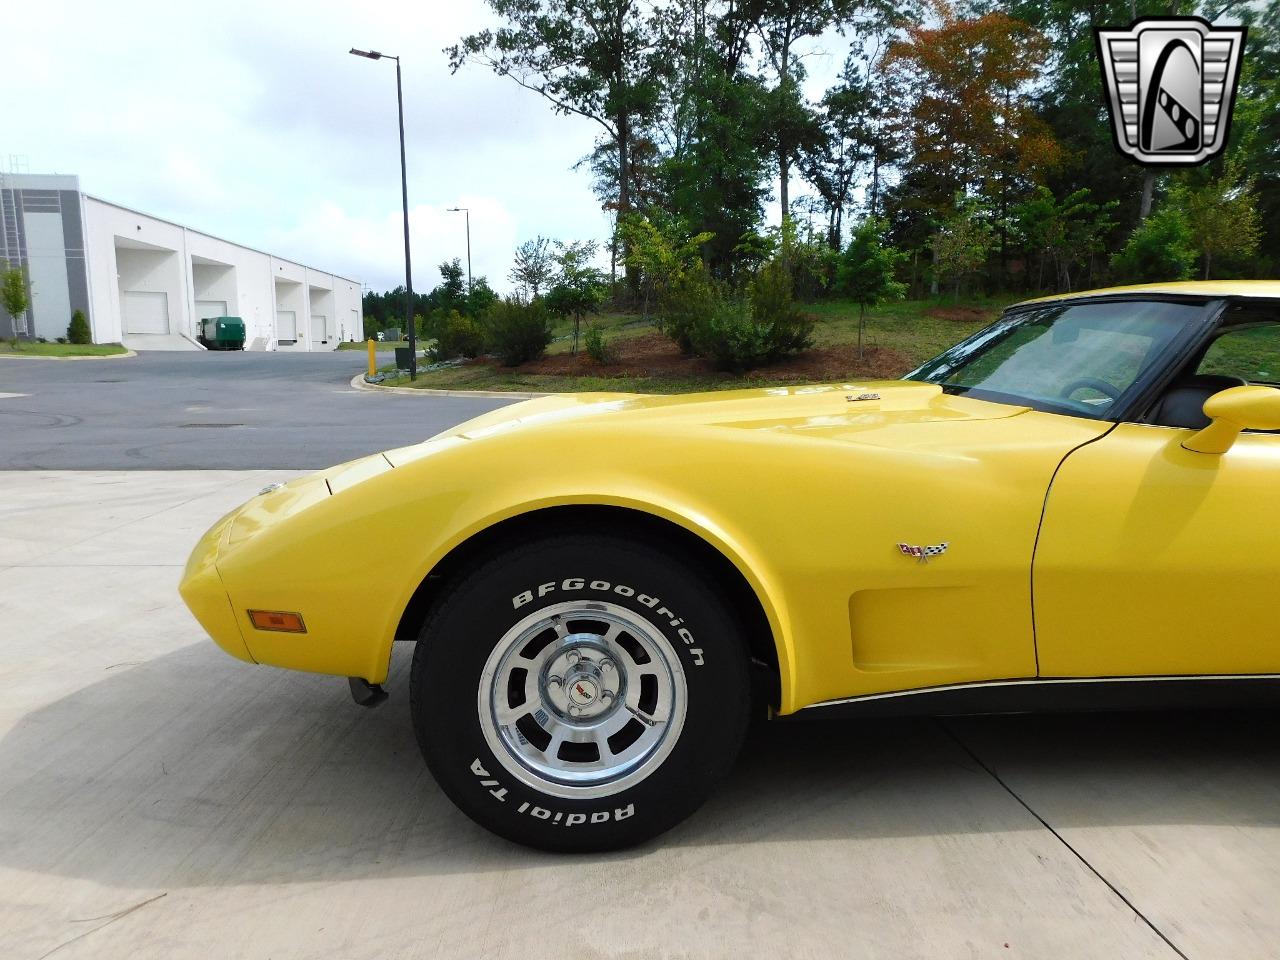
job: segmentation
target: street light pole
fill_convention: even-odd
[[[468,294],[472,293],[471,249],[469,218],[469,208],[454,207],[456,208],[447,208],[447,212],[464,212],[466,225],[467,272],[468,288]]]
[[[373,60],[390,59],[395,61],[400,150],[406,289],[405,318],[410,355],[409,367],[410,379],[415,381],[417,372],[416,331],[413,312],[413,292],[411,266],[409,210],[407,192],[407,171],[404,126],[403,102],[400,57],[373,51],[366,51],[350,48],[350,54]]]

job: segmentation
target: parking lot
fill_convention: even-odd
[[[502,401],[370,395],[348,387],[363,357],[347,355],[176,355],[81,363],[6,361],[1,372],[0,407],[0,914],[0,956],[17,958],[216,957],[518,957],[522,958],[795,957],[1274,958],[1280,951],[1280,746],[1273,714],[1167,714],[773,723],[755,731],[735,775],[700,813],[657,842],[625,853],[565,858],[519,849],[484,832],[454,810],[425,771],[408,722],[407,648],[396,651],[385,705],[370,712],[352,705],[344,680],[249,666],[221,654],[184,609],[175,588],[189,548],[209,523],[274,479],[425,437]]]
[[[32,359],[0,359],[0,393],[24,394],[0,401],[0,469],[250,469],[267,467],[317,469],[385,449],[417,442],[451,425],[506,403],[502,399],[436,398],[431,401],[353,390],[349,381],[366,368],[367,356],[358,350],[325,353],[199,352],[149,352],[130,358],[101,361],[56,361]]]

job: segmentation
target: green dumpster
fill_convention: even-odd
[[[203,318],[199,322],[198,341],[210,350],[243,350],[246,338],[245,325],[241,317],[222,316],[218,317]]]

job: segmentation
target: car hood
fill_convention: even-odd
[[[852,384],[765,388],[670,396],[596,393],[553,396],[514,404],[475,418],[420,444],[385,453],[387,460],[396,467],[430,453],[429,444],[447,438],[476,441],[500,436],[509,432],[558,428],[573,424],[598,424],[613,429],[668,429],[676,433],[704,427],[778,432],[867,443],[902,443],[901,429],[917,424],[995,420],[1023,414],[1030,408],[945,394],[937,384],[904,381],[870,381]]]

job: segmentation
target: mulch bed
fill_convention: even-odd
[[[613,377],[705,377],[709,379],[732,379],[732,374],[714,370],[705,359],[684,356],[671,340],[657,332],[612,341],[619,358],[612,364],[598,364],[580,350],[577,355],[563,354],[550,355],[512,369],[523,374]],[[897,378],[912,368],[910,359],[895,350],[867,345],[860,361],[855,343],[812,349],[769,366],[748,371],[746,375],[758,379],[789,381],[800,379],[825,380]],[[496,360],[479,358],[467,364],[497,364]]]
[[[973,307],[931,307],[924,311],[926,316],[938,319],[962,322],[973,322],[981,320],[995,320],[996,311]]]

